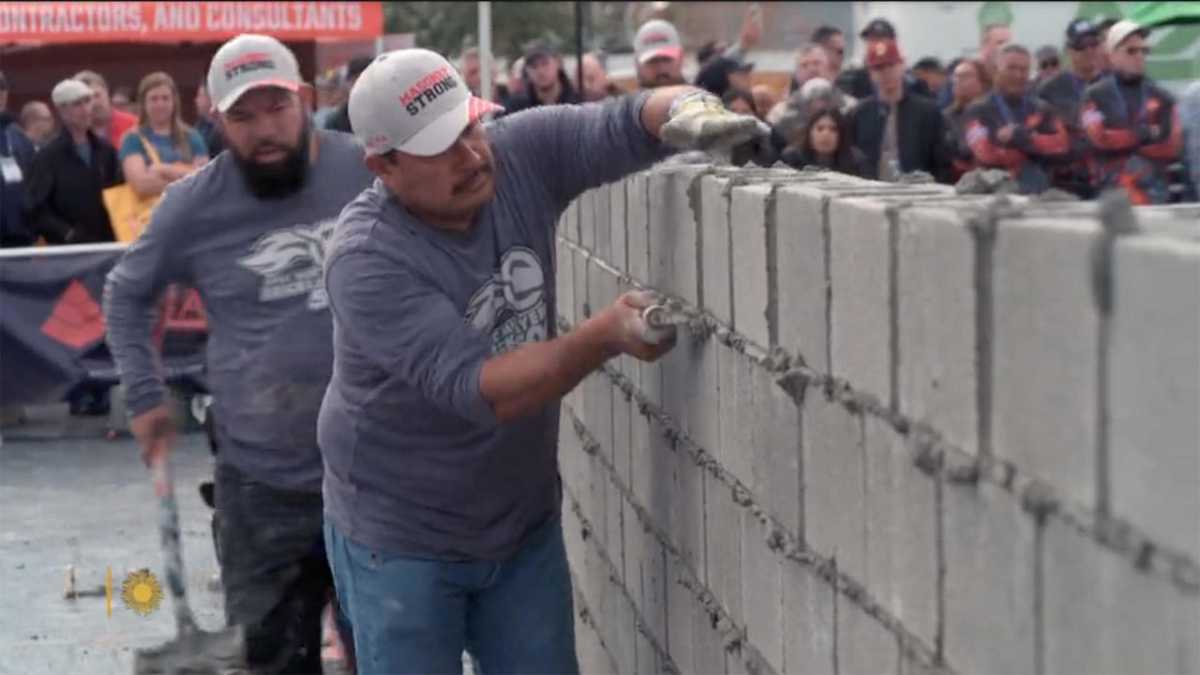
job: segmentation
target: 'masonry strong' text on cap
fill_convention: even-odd
[[[294,92],[299,90],[302,81],[295,55],[282,43],[271,36],[252,34],[242,34],[230,40],[220,47],[211,62],[207,77],[208,91],[216,109],[224,113],[245,93],[258,87],[278,87]]]
[[[380,55],[360,75],[349,96],[348,111],[354,134],[364,145],[368,154],[383,154],[393,150],[417,156],[434,156],[447,150],[470,124],[489,112],[500,110],[500,106],[472,95],[456,69],[442,56],[432,51],[414,48],[398,50]]]

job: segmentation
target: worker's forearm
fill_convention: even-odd
[[[609,313],[602,312],[578,325],[575,330],[550,341],[530,343],[510,352],[490,358],[485,362],[480,375],[480,391],[492,406],[498,421],[504,422],[531,414],[565,395],[589,374],[619,352],[612,345]]]
[[[654,90],[644,105],[641,112],[641,121],[647,132],[657,137],[661,137],[661,128],[669,119],[671,105],[680,95],[701,90],[695,87],[687,85],[663,87]]]

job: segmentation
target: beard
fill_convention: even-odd
[[[285,198],[301,190],[306,183],[310,153],[311,119],[306,116],[296,147],[288,149],[274,143],[262,143],[251,150],[248,156],[244,156],[231,146],[230,151],[239,168],[248,190],[258,199],[273,200]],[[261,150],[279,149],[285,152],[284,158],[275,162],[265,163],[253,161],[253,155]]]
[[[680,85],[687,84],[682,75],[678,76],[673,73],[667,72],[661,72],[648,77],[639,76],[639,86],[644,89],[651,89],[659,87]]]

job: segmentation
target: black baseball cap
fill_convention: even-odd
[[[347,79],[353,79],[357,77],[374,61],[374,57],[370,56],[358,56],[351,59],[347,65]]]
[[[1068,24],[1066,31],[1066,42],[1068,47],[1072,49],[1080,49],[1085,38],[1092,37],[1098,40],[1100,31],[1095,23],[1088,19],[1084,18],[1080,18],[1074,20]]]
[[[523,55],[527,64],[531,61],[539,57],[554,57],[558,56],[558,50],[549,42],[545,40],[534,40],[527,44],[523,52]]]
[[[896,32],[894,27],[888,20],[881,18],[876,18],[867,23],[865,27],[860,31],[859,36],[864,39],[871,38],[881,38],[896,39]]]

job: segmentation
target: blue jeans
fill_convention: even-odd
[[[358,675],[375,675],[461,673],[463,649],[473,656],[480,672],[487,675],[507,673],[577,674],[578,666],[575,650],[572,590],[559,516],[555,515],[531,534],[516,553],[504,561],[440,561],[394,555],[371,549],[347,539],[326,519],[324,533],[339,602],[352,622]]]

